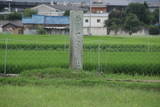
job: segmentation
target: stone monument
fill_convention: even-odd
[[[74,11],[76,10],[72,11],[74,10],[70,11],[70,68],[73,69],[78,70],[82,70],[83,68],[83,11]]]

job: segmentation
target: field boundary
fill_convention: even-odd
[[[129,80],[117,79],[107,79],[105,80],[110,81],[123,82],[139,82],[152,83],[160,83],[160,80]]]
[[[127,80],[121,79],[105,79],[106,81],[110,81],[123,82],[138,82],[151,83],[160,83],[160,80],[142,80],[128,79]],[[17,77],[20,75],[18,74],[4,74],[0,73],[0,77],[8,77],[6,78],[11,77]]]
[[[20,75],[16,74],[4,74],[0,73],[0,77],[18,77]]]

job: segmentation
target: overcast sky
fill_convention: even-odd
[[[20,2],[25,1],[33,2],[31,1],[37,1],[41,2],[41,1],[45,2],[46,1],[47,2],[52,1],[56,1],[60,2],[61,1],[74,2],[84,1],[85,2],[90,0],[12,0],[15,1],[22,1]],[[109,1],[107,2],[113,1],[111,2],[116,1],[120,1],[118,2],[123,1],[154,1],[158,2],[159,1],[160,3],[160,0],[103,0],[105,1]],[[9,1],[7,0],[0,0],[1,1]]]

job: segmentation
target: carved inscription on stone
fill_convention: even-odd
[[[70,67],[73,69],[82,69],[83,67],[83,62],[82,64],[83,60],[82,62],[83,56],[82,58],[83,54],[83,28],[82,30],[83,24],[83,12],[81,11],[71,11],[70,14]]]

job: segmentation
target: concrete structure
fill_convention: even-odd
[[[93,35],[106,35],[107,33],[107,29],[108,28],[104,27],[104,24],[105,20],[108,20],[108,13],[100,14],[94,14],[86,13],[88,14],[84,14],[83,23],[83,31],[84,35],[90,35],[90,33]]]
[[[149,35],[149,30],[145,28],[142,29],[137,32],[132,34],[132,35],[145,36]],[[116,32],[112,31],[111,30],[109,35],[125,35],[129,35],[129,33],[122,30],[119,30],[117,33],[117,34],[114,33]]]
[[[83,69],[83,60],[82,62],[83,56],[82,57],[83,53],[83,12],[81,11],[71,11],[70,14],[70,66],[72,69],[79,70]]]

